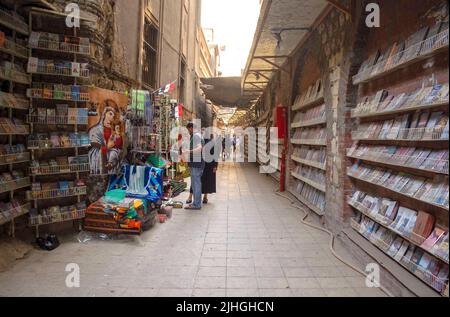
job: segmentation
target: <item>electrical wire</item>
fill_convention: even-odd
[[[321,231],[330,235],[330,240],[329,244],[330,250],[334,257],[335,257],[341,262],[362,275],[367,278],[368,275],[365,272],[351,264],[345,261],[342,257],[338,255],[334,248],[335,236],[332,232],[322,227],[317,226],[311,223],[306,221],[310,214],[310,213],[305,211],[305,209],[300,206],[291,198],[280,193],[278,189],[276,189],[275,194],[286,199],[290,201],[292,206],[304,212],[305,216],[301,220],[302,223],[317,230]],[[392,293],[380,284],[380,290],[384,292],[388,297],[395,297]]]

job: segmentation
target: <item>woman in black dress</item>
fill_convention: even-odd
[[[208,195],[216,193],[216,177],[220,152],[220,143],[215,143],[213,147],[212,144],[208,144],[211,142],[218,142],[219,139],[215,139],[213,134],[207,138],[205,136],[205,146],[211,147],[210,154],[215,159],[211,162],[206,162],[205,165],[201,180],[202,184],[202,192],[204,196],[203,199],[203,204],[208,204]],[[192,203],[192,188],[191,188],[189,197],[186,203]]]
[[[208,203],[208,195],[216,193],[216,177],[218,165],[219,156],[218,149],[220,149],[220,144],[214,144],[214,146],[208,145],[211,147],[210,154],[215,159],[211,162],[206,162],[204,170],[202,177],[202,193],[204,194],[203,201],[204,205]],[[211,142],[217,142],[212,133],[210,138],[205,140],[205,146]]]

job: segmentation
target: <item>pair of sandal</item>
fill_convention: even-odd
[[[203,199],[202,203],[204,204],[208,204],[208,199]],[[193,203],[193,201],[192,200],[188,200],[187,199],[186,204],[190,204],[189,205]]]

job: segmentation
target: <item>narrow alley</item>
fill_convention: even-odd
[[[226,163],[219,168],[218,181],[220,191],[211,198],[211,202],[201,211],[176,210],[172,219],[137,238],[112,241],[91,240],[85,244],[77,242],[77,235],[65,236],[63,245],[51,253],[35,250],[25,259],[17,263],[11,271],[0,274],[0,296],[142,296],[187,297],[192,296],[235,297],[314,296],[384,296],[380,290],[365,288],[364,278],[335,259],[329,251],[329,236],[300,223],[304,213],[291,207],[289,201],[273,193],[277,185],[270,176],[260,175],[256,166]],[[67,275],[65,268],[68,263],[80,264],[81,288],[67,289],[65,282]]]

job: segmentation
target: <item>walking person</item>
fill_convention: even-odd
[[[188,165],[190,169],[191,181],[191,186],[193,194],[193,203],[184,208],[190,210],[201,210],[202,206],[202,177],[205,164],[202,153],[204,145],[204,141],[200,133],[195,133],[193,123],[189,123],[187,126],[190,136],[190,149],[184,153],[189,155]]]

